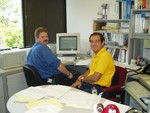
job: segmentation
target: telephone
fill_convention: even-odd
[[[150,64],[147,64],[142,71],[142,73],[147,74],[149,74],[150,76]]]

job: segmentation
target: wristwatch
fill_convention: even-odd
[[[71,73],[69,73],[68,78],[72,79],[73,77]],[[70,78],[70,76],[71,76],[71,77]]]
[[[84,78],[82,75],[78,77],[78,79],[80,82],[84,82],[82,81]]]

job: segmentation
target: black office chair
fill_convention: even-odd
[[[24,73],[27,83],[28,86],[30,87],[31,86],[35,86],[44,85],[51,84],[47,82],[47,80],[42,79],[41,76],[34,66],[32,66],[27,64],[23,66],[23,69]]]

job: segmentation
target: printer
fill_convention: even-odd
[[[15,48],[17,49],[13,49],[0,51],[0,68],[3,69],[8,69],[12,68],[19,67],[23,66],[26,62],[26,58],[28,49],[23,49]]]

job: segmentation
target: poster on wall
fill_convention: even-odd
[[[150,54],[150,40],[144,40],[144,44],[143,57],[148,59],[149,60],[150,60],[150,56],[149,58]]]
[[[150,48],[144,48],[143,53],[143,58],[148,58],[146,59],[150,60],[150,56],[149,58],[150,54]]]

